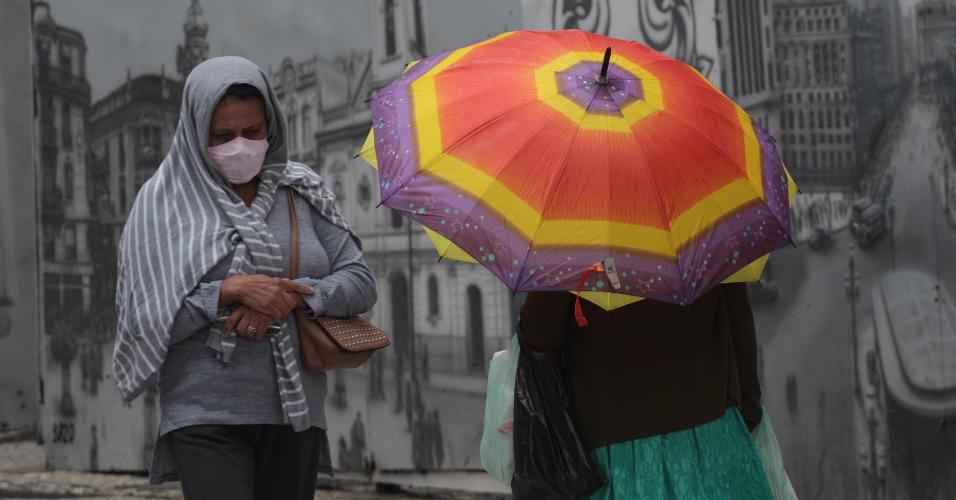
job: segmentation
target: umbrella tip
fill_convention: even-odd
[[[607,77],[607,73],[611,54],[611,47],[607,47],[604,55],[601,72],[596,81],[598,83],[603,85],[608,83]]]

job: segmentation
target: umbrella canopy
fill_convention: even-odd
[[[789,205],[797,189],[775,150],[773,139],[738,106],[691,67],[640,44],[575,30],[544,32],[509,32],[477,44],[422,59],[382,90],[371,101],[373,127],[361,156],[378,168],[382,203],[425,226],[442,256],[481,263],[515,291],[574,290],[608,310],[643,297],[686,305],[721,282],[758,279],[768,252],[791,243]],[[611,274],[600,263],[614,263]]]

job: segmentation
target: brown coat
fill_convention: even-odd
[[[573,316],[574,295],[566,292],[530,292],[522,308],[518,328],[519,337],[534,348],[551,351],[568,347],[571,391],[576,418],[586,446],[592,448],[680,430],[700,425],[721,417],[728,406],[736,404],[751,429],[759,423],[761,416],[759,381],[757,377],[755,328],[746,288],[744,284],[725,284],[717,287],[687,307],[646,300],[609,312],[582,299],[582,306],[590,326],[579,328]]]

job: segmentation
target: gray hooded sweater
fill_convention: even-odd
[[[345,316],[368,311],[376,300],[374,281],[361,256],[360,244],[334,203],[334,197],[314,170],[287,160],[285,122],[274,93],[262,70],[249,61],[235,56],[207,60],[192,71],[186,82],[179,124],[167,157],[137,196],[121,239],[117,299],[118,329],[113,359],[114,373],[124,398],[131,401],[158,376],[162,417],[150,475],[151,483],[177,479],[175,465],[168,443],[168,433],[184,426],[207,424],[287,424],[300,431],[313,427],[325,428],[323,403],[326,391],[326,375],[301,370],[297,331],[293,317],[284,318],[279,331],[258,342],[220,334],[221,318],[229,312],[218,310],[220,281],[237,273],[288,277],[290,249],[288,190],[295,192],[299,219],[300,280],[317,290],[305,300],[315,314]],[[244,205],[215,166],[207,153],[209,122],[220,99],[230,85],[250,83],[265,97],[269,143],[257,195],[251,207]]]

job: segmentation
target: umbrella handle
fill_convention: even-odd
[[[581,293],[584,289],[584,285],[587,279],[592,272],[603,272],[604,269],[600,262],[598,262],[583,272],[579,279],[574,309],[576,321],[579,327],[583,328],[587,326],[588,322],[583,312],[581,305]]]
[[[611,53],[611,47],[607,47],[604,55],[602,67],[601,71],[599,75],[595,81],[599,84],[604,85],[608,83],[607,76],[609,65]]]

